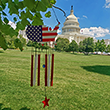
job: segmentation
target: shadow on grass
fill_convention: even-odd
[[[14,110],[10,108],[4,108],[2,109],[3,104],[1,102],[0,105],[0,110]],[[30,108],[24,107],[19,110],[30,110]]]
[[[102,65],[96,65],[94,66],[81,66],[82,68],[86,70],[91,72],[95,72],[100,74],[109,75],[110,77],[110,66]]]

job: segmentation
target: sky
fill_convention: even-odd
[[[67,16],[70,14],[71,6],[72,4],[74,8],[74,15],[78,18],[79,26],[83,32],[80,33],[88,35],[95,37],[95,38],[100,40],[103,39],[110,39],[110,0],[57,0],[56,4],[54,5],[64,10]],[[62,12],[59,10],[54,8],[55,14],[56,12],[57,17],[61,24],[60,25],[59,31],[60,33],[58,34],[61,34],[60,30],[61,32],[63,25],[63,23],[65,22],[66,16],[65,18],[63,12]],[[50,10],[52,14],[51,18],[47,19],[45,18],[43,19],[45,24],[50,26],[53,27],[57,24],[57,22],[54,14],[52,10],[53,9],[48,9]]]
[[[84,31],[80,33],[83,34],[85,34],[96,38],[97,39],[101,40],[102,39],[110,39],[110,0],[55,0],[57,1],[55,5],[56,6],[60,8],[64,11],[65,11],[67,17],[70,13],[71,7],[73,5],[74,14],[78,19],[80,29]],[[45,25],[53,28],[57,25],[57,21],[55,15],[56,14],[57,17],[61,24],[60,23],[59,30],[59,34],[61,34],[62,30],[63,24],[65,21],[66,17],[65,17],[63,12],[55,8],[53,8],[55,12],[55,14],[54,13],[52,9],[51,8],[46,11],[51,11],[51,15],[52,14],[50,18],[45,18],[45,16],[44,16],[46,12],[44,14],[42,11],[41,13],[43,17],[42,19],[43,19]],[[10,20],[9,24],[13,25],[14,28],[13,20],[12,17],[9,16]],[[9,11],[7,7],[5,10],[5,12],[7,12]],[[16,17],[17,16],[13,15],[14,16]]]

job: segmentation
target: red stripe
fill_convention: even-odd
[[[59,28],[60,27],[55,27],[54,30],[58,30]]]
[[[51,72],[51,86],[53,86],[53,76],[54,64],[54,54],[52,54],[52,59]]]
[[[42,31],[48,31],[48,27],[42,27]]]
[[[42,33],[42,36],[57,36],[57,32],[55,33]]]
[[[42,39],[42,43],[43,42],[55,41],[55,38],[45,38],[47,39]]]
[[[40,53],[38,56],[38,87],[40,84]]]
[[[47,54],[45,54],[45,86],[47,86]]]
[[[31,55],[31,86],[33,86],[33,59],[34,55]]]

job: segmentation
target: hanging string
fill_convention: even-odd
[[[60,8],[55,6],[52,4],[51,4],[54,8],[58,9],[63,12],[65,17],[67,18],[65,11]]]
[[[52,9],[57,21],[59,24],[59,21],[55,12],[52,6]]]
[[[49,0],[48,1],[48,2],[51,6],[57,9],[58,9],[63,12],[65,17],[67,18],[65,11],[60,8],[55,6],[51,3],[50,4]],[[59,21],[56,15],[54,10],[53,9],[52,7],[52,9],[53,11],[56,17],[57,22],[59,22]]]

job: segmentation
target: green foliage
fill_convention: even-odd
[[[0,0],[0,11],[3,13],[0,13],[0,31],[4,36],[8,35],[12,37],[14,36],[18,36],[19,29],[20,30],[24,30],[27,25],[43,25],[43,22],[42,17],[40,13],[40,11],[45,12],[46,12],[48,8],[52,8],[52,4],[55,4],[56,2],[56,0],[23,0],[21,1],[17,0],[11,1],[13,0]],[[13,15],[11,14],[16,14],[14,15],[18,16],[13,18],[17,25],[16,24],[16,28],[15,30],[9,25],[8,24],[9,21],[8,14]],[[9,12],[7,15],[3,10],[5,9],[6,5],[7,2],[8,4]],[[48,11],[45,15],[45,17],[50,17],[51,15],[50,11],[49,13]],[[5,15],[4,20],[5,23],[2,22],[1,17],[3,15],[4,17]],[[21,50],[22,52],[22,45],[18,42],[19,47]],[[2,45],[2,41],[1,44],[5,49],[6,49],[5,45],[7,44],[4,45],[5,42],[4,41]],[[31,21],[32,19],[32,24],[30,24],[31,22],[30,23],[27,19],[28,17]],[[24,10],[26,11],[23,11]]]
[[[2,34],[0,32],[0,47],[1,47],[5,50],[8,48],[6,42],[6,41]]]
[[[24,0],[23,3],[24,7],[26,7],[30,10],[33,10],[31,9],[35,8],[36,3],[35,0]]]
[[[18,48],[22,51],[23,50],[23,46],[27,45],[26,44],[26,39],[24,38],[20,35],[20,38],[18,38],[15,36],[12,37],[12,38],[8,35],[9,36],[5,36],[7,46],[9,47],[7,48],[13,49]]]
[[[17,19],[17,18],[15,17],[13,18],[16,23]]]
[[[103,38],[100,42],[99,39],[95,44],[95,50],[96,52],[101,51],[99,52],[104,52],[106,48],[106,45]]]
[[[32,42],[30,39],[27,44],[27,46],[31,47],[32,46],[36,48],[44,50],[42,49],[49,49],[50,47],[46,44],[48,43],[44,43],[43,47],[42,44],[37,42]]]
[[[69,45],[69,50],[73,52],[73,54],[76,50],[78,53],[78,44],[73,40]]]
[[[99,41],[95,42],[95,51],[98,52],[99,50],[100,45],[100,41],[98,40]]]
[[[84,39],[83,42],[82,41],[79,45],[79,50],[83,52],[88,55],[89,52],[93,52],[94,50],[94,45],[93,38],[89,38],[91,37]],[[82,47],[81,48],[81,46],[82,46]]]
[[[19,34],[19,38],[21,42],[23,47],[26,46],[26,39],[22,37],[24,36],[20,35]]]
[[[106,52],[110,52],[110,46],[109,44],[106,48]]]
[[[11,49],[15,49],[16,47],[15,43],[14,42],[13,40],[11,43],[11,46],[10,44],[8,48]]]
[[[4,21],[7,25],[8,23],[9,22],[7,18],[5,16]]]
[[[84,44],[83,46],[83,41],[80,41],[79,46],[79,52],[84,52],[86,47],[85,46]]]
[[[49,10],[45,15],[45,17],[49,17],[47,18],[51,17],[51,12]]]
[[[30,39],[27,44],[27,46],[32,46],[32,41]]]
[[[14,42],[16,48],[20,47],[19,48],[22,52],[23,48],[23,45],[21,41],[19,40],[21,39],[16,38]]]
[[[104,52],[106,48],[106,43],[105,45],[104,39],[102,39],[99,44],[99,50],[100,52]]]
[[[65,38],[60,38],[60,37],[56,40],[57,44],[55,47],[55,50],[60,51],[70,51],[68,50],[69,48],[69,40]]]

